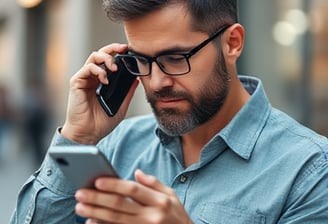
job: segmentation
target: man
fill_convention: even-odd
[[[63,127],[57,131],[50,146],[95,145],[103,151],[123,179],[100,178],[95,181],[96,190],[80,189],[76,191],[47,156],[40,170],[32,176],[21,191],[12,223],[80,223],[87,217],[87,223],[217,223],[221,224],[264,223],[327,223],[328,219],[328,165],[327,158],[328,142],[326,138],[316,134],[270,106],[259,80],[251,77],[237,77],[236,62],[243,49],[244,29],[237,21],[236,0],[181,1],[157,0],[105,0],[104,5],[111,19],[123,22],[129,44],[111,44],[92,54],[81,69],[71,78],[67,117]],[[107,83],[105,70],[98,65],[104,63],[113,72],[118,68],[113,62],[113,54],[124,54],[126,67],[139,76],[154,114],[122,121],[138,82],[136,81],[116,116],[108,117],[97,102],[95,92],[99,83]],[[139,64],[138,69],[131,67],[129,63]]]

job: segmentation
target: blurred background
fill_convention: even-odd
[[[0,0],[0,214],[0,223],[7,223],[15,204],[17,193],[25,180],[39,165],[56,127],[61,126],[64,120],[69,79],[83,64],[90,53],[109,43],[116,42],[126,42],[121,25],[110,23],[102,9],[102,0]],[[240,21],[246,28],[246,46],[238,65],[240,74],[252,75],[262,79],[268,95],[273,105],[289,114],[300,122],[322,134],[328,136],[328,28],[328,0],[278,0],[274,1],[248,0],[240,2]],[[139,88],[127,115],[132,116],[151,112],[144,98],[143,90]]]

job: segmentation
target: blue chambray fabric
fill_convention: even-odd
[[[108,136],[101,141],[98,146],[112,164],[122,178],[134,180],[134,171],[138,168],[149,174],[156,176],[161,182],[173,188],[193,221],[200,224],[275,224],[319,224],[328,223],[328,142],[326,137],[317,134],[297,122],[279,110],[272,108],[267,98],[260,80],[252,77],[240,76],[243,85],[252,96],[248,102],[238,113],[228,125],[208,142],[202,150],[199,162],[189,167],[184,167],[179,137],[169,137],[158,128],[155,118],[151,115],[138,117],[125,120]],[[75,190],[69,180],[66,179],[50,158],[46,157],[41,168],[28,180],[20,192],[16,209],[12,217],[11,223],[83,223],[85,219],[74,214],[74,194]],[[77,144],[64,139],[57,130],[50,147],[58,145],[68,146]]]

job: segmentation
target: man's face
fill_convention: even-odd
[[[216,50],[216,46],[212,41],[196,54],[190,58],[191,72],[182,76],[170,76],[164,73],[159,68],[156,63],[152,63],[152,71],[150,76],[140,78],[145,90],[147,98],[152,108],[160,126],[163,131],[170,135],[177,136],[185,134],[202,124],[208,121],[219,111],[223,104],[228,93],[229,87],[229,76],[226,71],[224,57]],[[206,33],[192,31],[190,18],[184,7],[179,5],[174,5],[160,10],[136,20],[125,22],[125,28],[129,44],[129,48],[135,52],[150,56],[155,56],[164,51],[169,51],[175,53],[185,53],[209,37]]]

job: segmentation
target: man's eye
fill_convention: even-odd
[[[179,63],[184,62],[185,58],[184,56],[180,55],[168,55],[165,57],[165,61],[167,62],[174,63]]]
[[[149,61],[145,58],[141,57],[136,57],[136,59],[138,62],[138,64],[147,64],[148,62]]]

